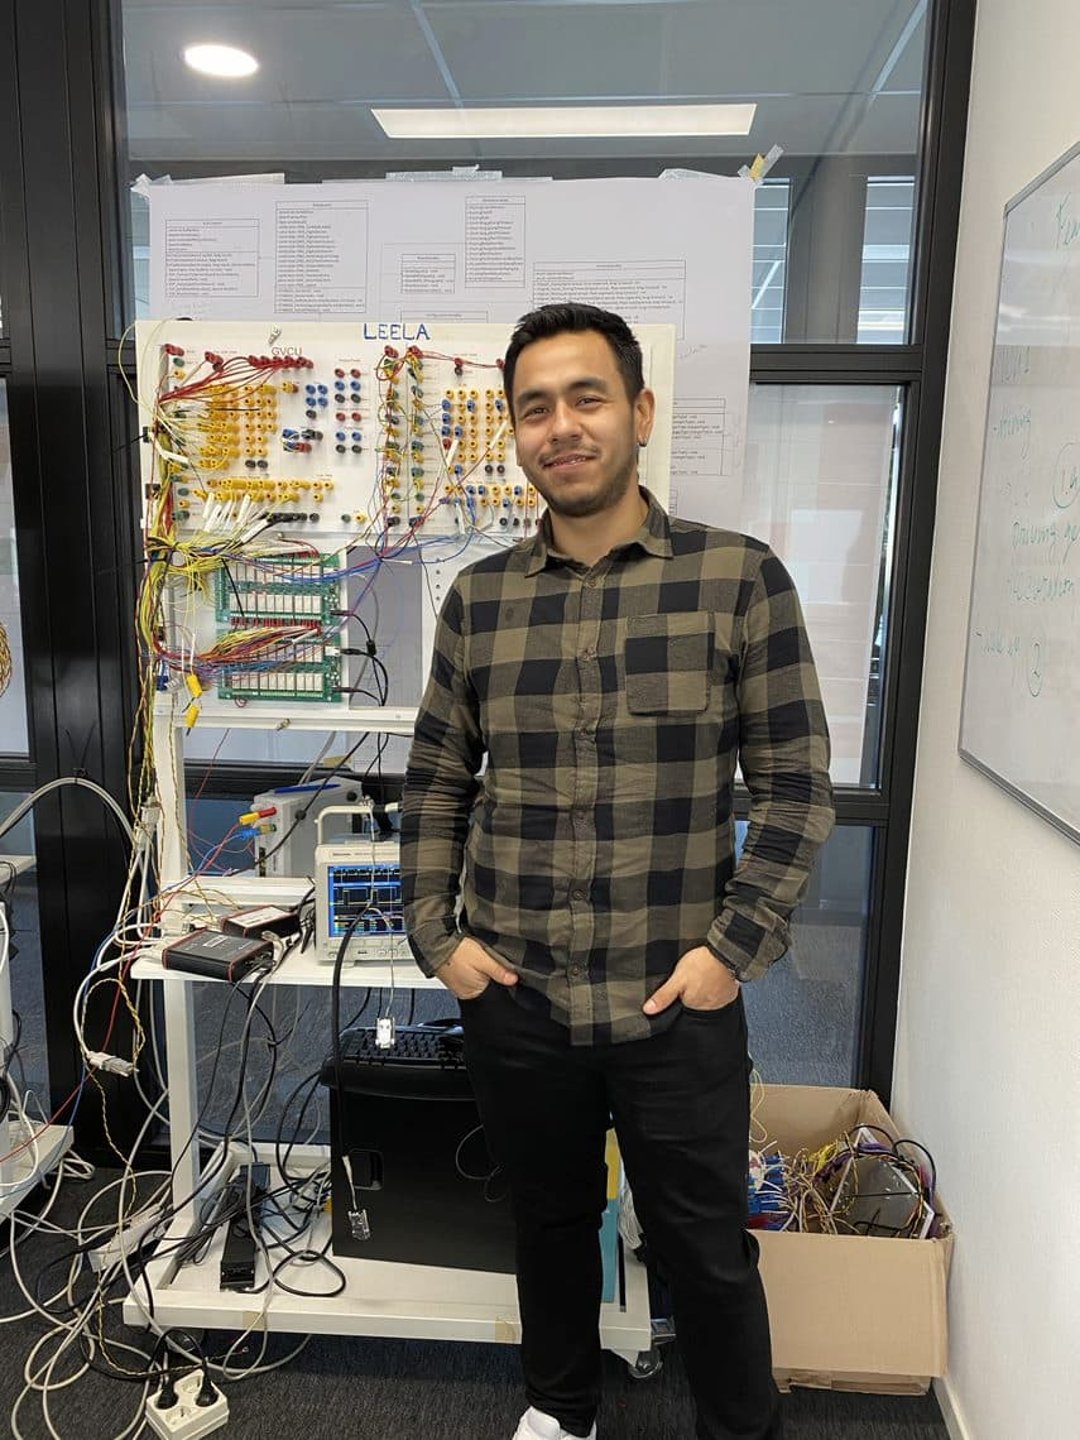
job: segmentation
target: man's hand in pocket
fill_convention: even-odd
[[[458,1000],[474,1000],[493,982],[507,986],[514,986],[519,979],[515,972],[502,965],[475,941],[469,938],[463,938],[449,960],[437,969],[436,976]]]

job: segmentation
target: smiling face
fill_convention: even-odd
[[[646,388],[631,402],[614,353],[604,336],[595,331],[572,331],[532,342],[520,352],[513,382],[514,435],[518,463],[555,515],[570,518],[590,516],[616,508],[631,492],[636,499],[638,443],[647,440],[653,421],[654,397]]]

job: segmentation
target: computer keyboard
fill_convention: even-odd
[[[402,1064],[451,1068],[464,1068],[462,1032],[459,1024],[452,1022],[445,1025],[431,1026],[397,1026],[395,1033],[394,1045],[386,1048],[377,1047],[375,1027],[358,1027],[342,1032],[340,1040],[341,1061],[345,1065]]]
[[[335,1090],[339,1084],[346,1090],[371,1093],[427,1095],[431,1098],[468,1098],[472,1094],[465,1066],[461,1026],[455,1019],[423,1025],[397,1027],[392,1047],[381,1048],[376,1045],[374,1027],[358,1027],[342,1032],[340,1039],[340,1066],[331,1052],[324,1061],[320,1075],[321,1082]]]

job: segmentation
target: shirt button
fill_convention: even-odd
[[[581,658],[585,660],[590,660],[594,658],[596,653],[594,649],[590,647],[584,648],[581,653]]]
[[[583,901],[587,899],[587,891],[582,887],[574,887],[570,892],[570,897],[574,900]]]

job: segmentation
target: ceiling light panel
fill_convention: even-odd
[[[372,113],[386,134],[395,139],[556,138],[620,138],[749,134],[756,107],[752,104],[717,105],[553,106],[532,107],[528,106],[442,109],[374,108]]]
[[[185,63],[192,69],[202,74],[220,78],[245,78],[255,73],[259,68],[258,61],[246,51],[231,46],[212,43],[188,45],[183,51]]]

